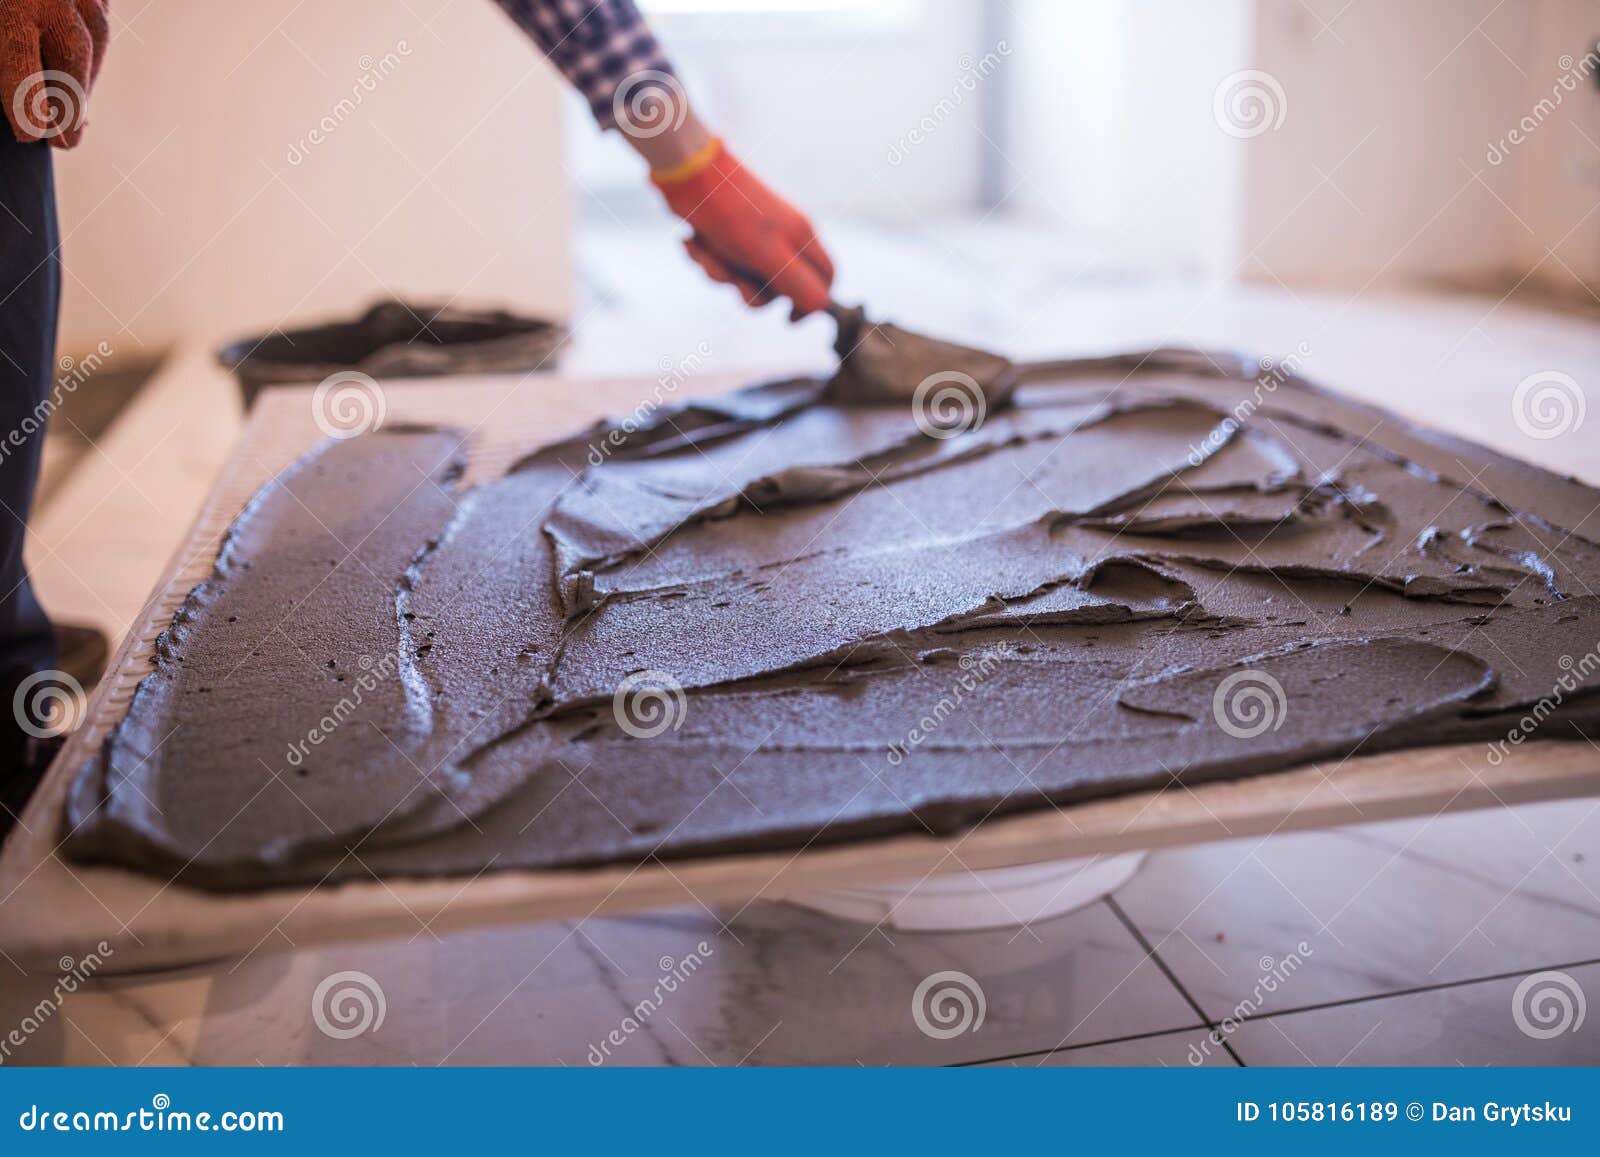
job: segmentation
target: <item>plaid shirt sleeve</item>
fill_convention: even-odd
[[[536,42],[547,58],[585,98],[602,129],[618,127],[619,92],[623,102],[636,98],[640,89],[655,87],[681,92],[671,65],[632,0],[494,0],[515,23]]]

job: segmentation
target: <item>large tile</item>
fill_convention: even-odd
[[[1435,1065],[1592,1065],[1600,1063],[1600,1016],[1586,1015],[1578,1022],[1576,992],[1582,992],[1584,1005],[1600,1000],[1600,965],[1570,969],[1560,981],[1535,973],[1248,1021],[1235,1032],[1230,1041],[1246,1065],[1335,1065],[1384,1066]],[[1568,1019],[1553,994],[1564,990],[1574,1012]],[[1546,993],[1545,1017],[1538,1017],[1540,991]],[[1522,1020],[1532,1031],[1523,1031],[1516,1013],[1520,1003]],[[1526,985],[1521,1002],[1517,1000],[1520,985]]]
[[[1167,1033],[1055,1050],[1048,1053],[1008,1059],[993,1064],[1023,1067],[1235,1067],[1236,1063],[1210,1036],[1210,1030],[1200,1028],[1186,1031]]]
[[[177,1039],[197,1063],[438,1064],[938,1064],[967,1062],[1194,1025],[1197,1017],[1125,928],[1103,904],[1024,929],[958,934],[905,934],[849,923],[786,905],[755,904],[740,914],[679,909],[622,918],[477,931],[447,937],[294,952],[142,982],[128,996],[154,1020],[185,1020]],[[920,1030],[912,998],[929,976],[963,973],[984,997],[982,1025],[944,1038]],[[385,1013],[381,1026],[346,1037],[326,1012],[334,1036],[319,1027],[312,1006],[316,990],[330,975],[360,972],[333,985],[349,989],[348,1010],[360,1014],[359,990],[382,989]]]
[[[1212,1020],[1254,1012],[1267,1012],[1539,967],[1549,962],[1600,959],[1600,802],[1579,800],[1220,843],[1152,855],[1143,870],[1117,893],[1117,899]]]

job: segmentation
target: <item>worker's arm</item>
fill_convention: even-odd
[[[804,215],[756,179],[698,119],[673,68],[631,0],[495,0],[582,94],[602,128],[619,130],[650,166],[651,178],[673,212],[690,224],[694,232],[684,243],[689,254],[713,279],[734,285],[749,305],[760,306],[780,296],[791,299],[793,319],[827,307],[833,274],[831,261]]]
[[[77,144],[85,126],[87,96],[98,73],[108,38],[107,0],[0,0],[0,101],[15,138],[24,143],[48,140],[57,147],[69,148]]]

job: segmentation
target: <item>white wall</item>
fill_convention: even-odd
[[[1011,105],[1020,117],[1013,155],[1020,176],[1013,209],[1045,224],[1087,234],[1187,269],[1209,272],[1226,268],[1237,246],[1236,204],[1241,173],[1238,143],[1215,129],[1211,98],[1219,76],[1249,62],[1252,3],[1247,0],[1219,0],[1205,5],[1086,0],[1068,5],[1055,0],[1023,0],[1013,8],[1022,51]]]
[[[1513,218],[1504,204],[1512,195],[1511,174],[1484,161],[1484,146],[1520,101],[1529,42],[1528,7],[1494,0],[1354,0],[1307,0],[1306,4],[1256,4],[1255,66],[1276,75],[1286,96],[1287,114],[1281,127],[1248,140],[1241,243],[1246,276],[1262,280],[1361,286],[1429,277],[1473,277],[1499,274],[1508,263]]]
[[[117,349],[161,348],[187,335],[218,336],[349,310],[386,290],[565,313],[569,303],[568,220],[556,81],[528,43],[488,0],[355,0],[297,5],[291,0],[223,4],[208,0],[112,5],[114,37],[80,149],[57,157],[66,279],[61,348],[71,352],[108,338]],[[334,126],[319,145],[306,138],[325,116]]]
[[[1525,89],[1515,116],[1496,139],[1510,145],[1510,155],[1502,165],[1513,170],[1515,195],[1511,201],[1520,219],[1512,229],[1516,267],[1547,283],[1569,287],[1583,283],[1600,288],[1600,123],[1600,82],[1596,76],[1596,41],[1600,39],[1600,3],[1595,0],[1539,0],[1535,9]],[[1506,140],[1513,127],[1523,139],[1519,143]]]
[[[1116,0],[1091,0],[1071,6],[1044,0],[1022,0],[1012,8],[1021,47],[1015,72],[1008,78],[1014,89],[1010,106],[1016,119],[1011,155],[1021,182],[1011,200],[1011,209],[1081,231],[1110,236],[1122,230],[1126,219],[1122,205],[1124,147],[1127,136],[1122,101],[1126,83],[1122,11]]]
[[[1182,263],[1209,273],[1227,268],[1238,250],[1246,223],[1236,214],[1243,180],[1238,164],[1239,141],[1218,130],[1212,110],[1219,69],[1247,68],[1252,47],[1248,0],[1215,0],[1207,4],[1174,6],[1144,3],[1127,4],[1124,62],[1127,134],[1122,143],[1125,151],[1123,202],[1140,232],[1178,247]]]
[[[764,179],[813,214],[848,213],[912,223],[973,211],[979,200],[982,100],[1004,82],[1012,57],[984,34],[979,0],[843,0],[774,11],[676,11],[685,5],[667,5],[649,16],[699,112]],[[586,109],[574,109],[570,121],[574,176],[611,205],[655,204],[640,162],[613,133],[596,138]]]
[[[1226,0],[1220,3],[1022,0],[1013,8],[1023,29],[1013,102],[1023,119],[1013,156],[1027,178],[1015,199],[1017,210],[1041,222],[1109,240],[1123,249],[1211,279],[1237,277],[1269,284],[1361,287],[1424,281],[1516,279],[1531,271],[1544,280],[1600,282],[1600,86],[1588,75],[1498,164],[1489,151],[1559,83],[1564,55],[1580,60],[1600,33],[1600,2],[1589,0]],[[1272,125],[1257,133],[1226,133],[1214,115],[1213,97],[1226,78],[1243,70],[1261,72]]]

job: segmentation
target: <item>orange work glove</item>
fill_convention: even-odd
[[[70,148],[79,142],[85,125],[87,96],[98,73],[109,37],[108,0],[0,0],[0,100],[15,137],[24,143],[48,139],[55,147]]]
[[[694,234],[684,242],[687,252],[714,280],[735,286],[751,307],[761,306],[777,297],[788,297],[793,304],[791,321],[827,308],[834,269],[807,218],[740,165],[719,139],[713,139],[700,155],[671,170],[651,172],[651,181],[662,193],[670,209],[693,228]]]

